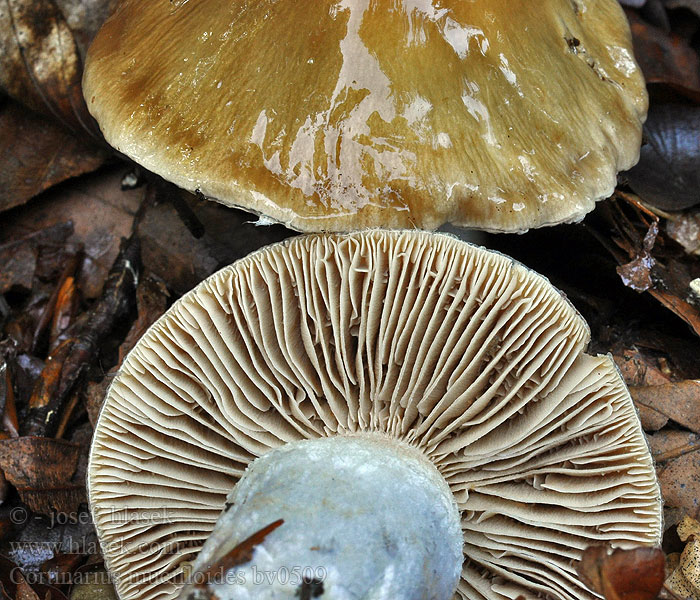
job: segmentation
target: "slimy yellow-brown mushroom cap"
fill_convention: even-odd
[[[532,227],[579,220],[614,189],[617,172],[636,164],[647,103],[643,79],[632,55],[628,25],[617,0],[441,0],[263,0],[244,2],[240,0],[123,0],[95,40],[87,61],[83,85],[88,105],[111,145],[143,165],[189,191],[198,191],[225,204],[245,208],[300,230],[350,230],[373,226],[435,228],[446,222],[495,231],[522,231]]]

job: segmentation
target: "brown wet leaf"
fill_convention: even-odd
[[[22,245],[18,247],[11,247],[4,245],[0,247],[0,265],[2,265],[0,272],[0,295],[12,290],[19,291],[27,291],[31,290],[36,266],[36,252],[30,245]]]
[[[689,327],[694,331],[696,335],[700,336],[700,310],[695,306],[673,293],[660,290],[650,290],[649,293],[653,296],[667,308],[673,312],[688,324]],[[682,293],[684,297],[689,297],[694,293],[691,284],[693,280],[689,279],[686,287]]]
[[[700,437],[696,434],[673,430],[664,430],[648,436],[651,452],[657,463],[657,472],[664,500],[667,506],[685,509],[689,515],[696,517],[700,516],[700,451]]]
[[[119,251],[120,238],[129,236],[135,216],[144,197],[144,189],[121,191],[120,184],[125,168],[121,166],[74,180],[70,186],[62,186],[43,195],[22,209],[3,216],[3,233],[7,239],[19,239],[32,233],[57,224],[68,222],[72,223],[73,233],[66,241],[83,247],[84,257],[76,278],[77,285],[84,298],[91,299],[99,297],[106,277]],[[58,274],[65,267],[62,259],[58,265]],[[46,261],[40,259],[39,266]]]
[[[668,211],[676,211],[685,209],[700,203],[700,139],[697,133],[700,128],[700,108],[678,104],[667,104],[656,106],[652,104],[644,129],[644,142],[642,146],[639,163],[626,173],[628,183],[648,205]]]
[[[147,209],[138,229],[142,244],[143,262],[178,295],[183,294],[218,269],[265,245],[284,239],[294,233],[279,225],[257,226],[252,223],[250,214],[208,201],[201,200],[185,192],[175,192],[184,194],[184,207],[180,207],[180,213],[185,209],[189,210],[190,230],[186,225],[172,202],[162,202]],[[194,237],[192,230],[200,237]]]
[[[696,433],[700,433],[700,381],[694,380],[683,381],[654,386],[630,387],[630,392],[634,401],[637,406],[653,410]]]
[[[0,211],[20,205],[52,186],[69,178],[95,170],[107,159],[107,153],[78,140],[63,129],[44,118],[34,114],[12,101],[6,101],[0,108],[0,185]]]
[[[4,472],[7,479],[18,491],[23,502],[36,512],[48,514],[52,511],[67,513],[76,513],[80,503],[86,502],[83,482],[74,482],[72,478],[75,472],[82,449],[80,445],[60,440],[36,437],[21,437],[13,439],[0,440],[0,467]]]
[[[659,364],[658,359],[643,352],[638,348],[633,347],[631,348],[624,348],[614,353],[613,358],[625,381],[628,386],[652,386],[661,385],[670,382],[670,378],[669,374],[665,372]]]
[[[14,438],[19,437],[18,433],[19,429],[14,390],[13,382],[11,374],[10,363],[9,358],[0,363],[0,439]]]
[[[63,14],[53,0],[2,0],[3,8],[0,12],[0,89],[15,100],[61,124],[73,133],[83,137],[87,134],[99,140],[98,129],[88,112],[83,98],[81,86],[82,66],[77,44]]]
[[[17,585],[15,597],[16,600],[40,600],[40,598],[29,585],[21,574],[18,577],[19,581]]]
[[[95,426],[108,388],[126,356],[146,331],[167,309],[170,295],[163,281],[151,272],[146,272],[140,278],[136,292],[136,300],[138,315],[126,337],[119,348],[118,361],[100,381],[92,381],[88,383],[85,392],[85,401],[90,422]]]
[[[56,319],[63,323],[60,312],[62,308],[60,301],[68,303],[67,310],[71,309],[73,303],[77,303],[77,292],[70,293],[74,286],[74,277],[83,257],[83,252],[71,245],[66,245],[61,253],[61,259],[62,268],[52,293],[41,316],[35,328],[32,346],[32,351],[36,353],[40,347],[47,347],[41,343],[46,336],[45,331],[49,330],[48,336],[49,340],[48,347],[50,351],[54,350],[65,338],[58,339],[58,332],[55,337],[53,324]],[[64,288],[68,282],[69,290]],[[50,279],[55,279],[55,275]],[[63,293],[64,297],[60,298]]]
[[[591,546],[586,549],[577,567],[577,571],[582,580],[588,587],[608,600],[654,600],[663,585],[665,574],[664,570],[665,566],[664,554],[661,550],[652,548],[638,548],[630,550],[616,550],[611,552],[606,546]]]
[[[634,53],[648,84],[662,84],[670,87],[696,100],[700,99],[700,60],[695,52],[682,37],[672,32],[667,32],[644,21],[632,9],[625,11],[629,20],[633,38]]]

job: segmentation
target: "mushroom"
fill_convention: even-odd
[[[439,233],[372,231],[362,233],[302,236],[265,248],[218,272],[178,301],[145,335],[129,355],[110,388],[95,431],[88,472],[89,498],[96,528],[121,600],[215,599],[254,598],[354,598],[502,600],[515,597],[584,600],[595,598],[577,578],[574,564],[588,544],[607,543],[621,548],[659,543],[661,532],[661,500],[654,469],[633,403],[610,357],[584,354],[590,331],[581,316],[547,280],[508,258]]]
[[[237,1],[225,0],[170,1],[123,0],[90,47],[83,83],[86,99],[107,140],[124,154],[176,184],[232,206],[241,207],[303,231],[345,231],[375,226],[433,229],[446,222],[493,231],[520,232],[532,227],[581,220],[597,201],[613,193],[617,172],[637,163],[647,99],[643,78],[632,54],[629,27],[617,0],[542,0],[538,3],[486,0],[432,2],[428,0]]]

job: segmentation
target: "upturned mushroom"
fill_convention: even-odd
[[[239,0],[123,0],[95,39],[88,55],[83,83],[87,103],[110,144],[147,168],[186,189],[243,208],[304,231],[344,231],[376,226],[433,229],[446,222],[488,230],[513,232],[580,219],[615,188],[616,173],[637,163],[647,98],[641,73],[633,57],[628,24],[617,0],[541,0],[537,3],[507,0],[383,0],[243,1]]]
[[[424,600],[594,599],[576,575],[575,562],[585,547],[596,542],[621,547],[658,544],[661,532],[661,502],[652,461],[631,399],[610,357],[584,354],[590,331],[578,313],[545,279],[512,260],[442,234],[370,231],[361,234],[303,236],[263,249],[218,272],[176,303],[145,335],[129,356],[112,384],[96,427],[88,473],[89,497],[96,527],[121,600],[288,598]]]

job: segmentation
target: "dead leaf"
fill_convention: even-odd
[[[13,439],[0,440],[0,467],[4,472],[7,479],[18,491],[23,502],[36,512],[47,514],[53,510],[64,513],[76,513],[80,503],[85,502],[84,482],[74,482],[72,478],[75,472],[81,451],[80,445],[60,440],[36,437],[21,437]]]
[[[162,280],[150,272],[146,272],[140,278],[136,292],[136,300],[138,315],[126,337],[119,348],[118,363],[111,368],[101,381],[93,381],[88,384],[85,394],[86,406],[90,422],[95,426],[108,388],[126,356],[146,331],[166,310],[170,294]]]
[[[627,9],[626,13],[631,27],[635,57],[640,65],[647,83],[666,85],[696,100],[700,97],[700,60],[694,50],[679,36],[673,33],[669,33],[644,21],[633,11]]]
[[[218,269],[261,247],[293,235],[291,231],[279,225],[257,226],[252,223],[250,214],[212,202],[199,199],[190,194],[185,194],[185,201],[203,234],[196,238],[186,226],[171,202],[148,206],[137,232],[142,242],[142,261],[178,295],[183,294]]]
[[[656,386],[630,387],[630,392],[636,405],[646,407],[658,412],[696,433],[700,433],[700,381],[694,380],[685,381]]]
[[[49,350],[53,350],[67,338],[63,335],[75,319],[77,312],[79,299],[74,277],[68,275],[57,290],[57,297],[52,319],[51,324]]]
[[[52,585],[70,587],[73,573],[85,560],[85,555],[79,552],[73,552],[69,553],[63,552],[58,552],[50,559],[42,563],[40,569],[40,574],[43,582]]]
[[[628,183],[645,202],[654,207],[670,211],[676,211],[691,207],[700,203],[700,138],[697,133],[700,128],[700,107],[671,104],[651,107],[644,128],[644,142],[642,146],[639,163],[626,173]]]
[[[643,352],[638,348],[633,347],[631,348],[624,348],[614,353],[613,358],[625,381],[628,386],[653,386],[665,384],[670,382],[670,376],[661,369],[657,359]]]
[[[667,506],[685,509],[688,514],[693,517],[700,517],[700,451],[699,435],[675,430],[664,430],[648,436],[651,452],[657,463],[657,473],[664,500]]]
[[[20,205],[52,186],[69,178],[93,171],[103,164],[108,156],[106,152],[79,140],[46,119],[34,114],[12,101],[6,101],[0,108],[0,164],[4,165],[0,171],[0,211]]]
[[[19,427],[18,422],[13,382],[9,365],[9,360],[4,360],[0,366],[0,416],[2,416],[0,430],[0,439],[19,437],[18,432]]]
[[[126,356],[156,320],[164,313],[167,308],[170,295],[164,282],[153,273],[146,271],[140,279],[136,291],[136,300],[138,316],[119,349],[119,364],[123,361]]]
[[[61,124],[75,135],[82,137],[89,135],[100,140],[99,130],[88,112],[83,98],[81,86],[82,66],[77,45],[62,13],[53,0],[2,0],[3,9],[0,13],[0,89],[15,100]]]
[[[4,332],[16,345],[18,354],[30,353],[33,344],[34,332],[45,310],[50,294],[46,286],[35,286],[31,295],[21,306],[20,311],[15,311],[10,317],[5,325]]]
[[[121,191],[120,185],[125,169],[124,165],[74,180],[71,185],[51,190],[19,211],[6,215],[2,215],[4,236],[9,239],[19,239],[29,234],[60,223],[71,222],[73,234],[66,241],[83,247],[84,255],[76,280],[84,298],[94,299],[100,296],[107,274],[117,256],[121,237],[129,237],[135,216],[144,197],[144,190]],[[64,260],[60,260],[56,276],[64,267]],[[39,267],[46,261],[39,259]]]
[[[19,580],[17,585],[15,597],[16,600],[40,600],[39,596],[35,593],[33,589],[28,585],[24,577],[20,574],[14,574]]]
[[[638,197],[618,191],[615,196],[624,202],[614,200],[602,205],[597,212],[607,223],[612,230],[612,240],[617,247],[613,247],[604,236],[598,234],[598,238],[620,264],[648,253],[654,260],[649,272],[655,287],[647,289],[649,294],[687,323],[696,334],[700,337],[700,309],[687,301],[693,296],[692,282],[700,276],[700,262],[687,255],[681,247],[657,229],[653,230],[655,240],[652,248],[648,250],[649,233],[659,218],[640,203]]]
[[[660,549],[643,547],[630,550],[615,550],[611,552],[607,546],[591,546],[585,550],[577,567],[577,571],[582,581],[592,590],[608,600],[654,600],[663,585],[665,574],[664,569],[665,565],[664,554]]]
[[[200,573],[205,576],[201,580],[206,581],[216,574],[221,572],[225,572],[241,564],[249,562],[252,558],[255,548],[264,541],[267,536],[284,524],[284,519],[278,519],[252,534],[237,545],[223,556],[213,563],[204,567]]]

